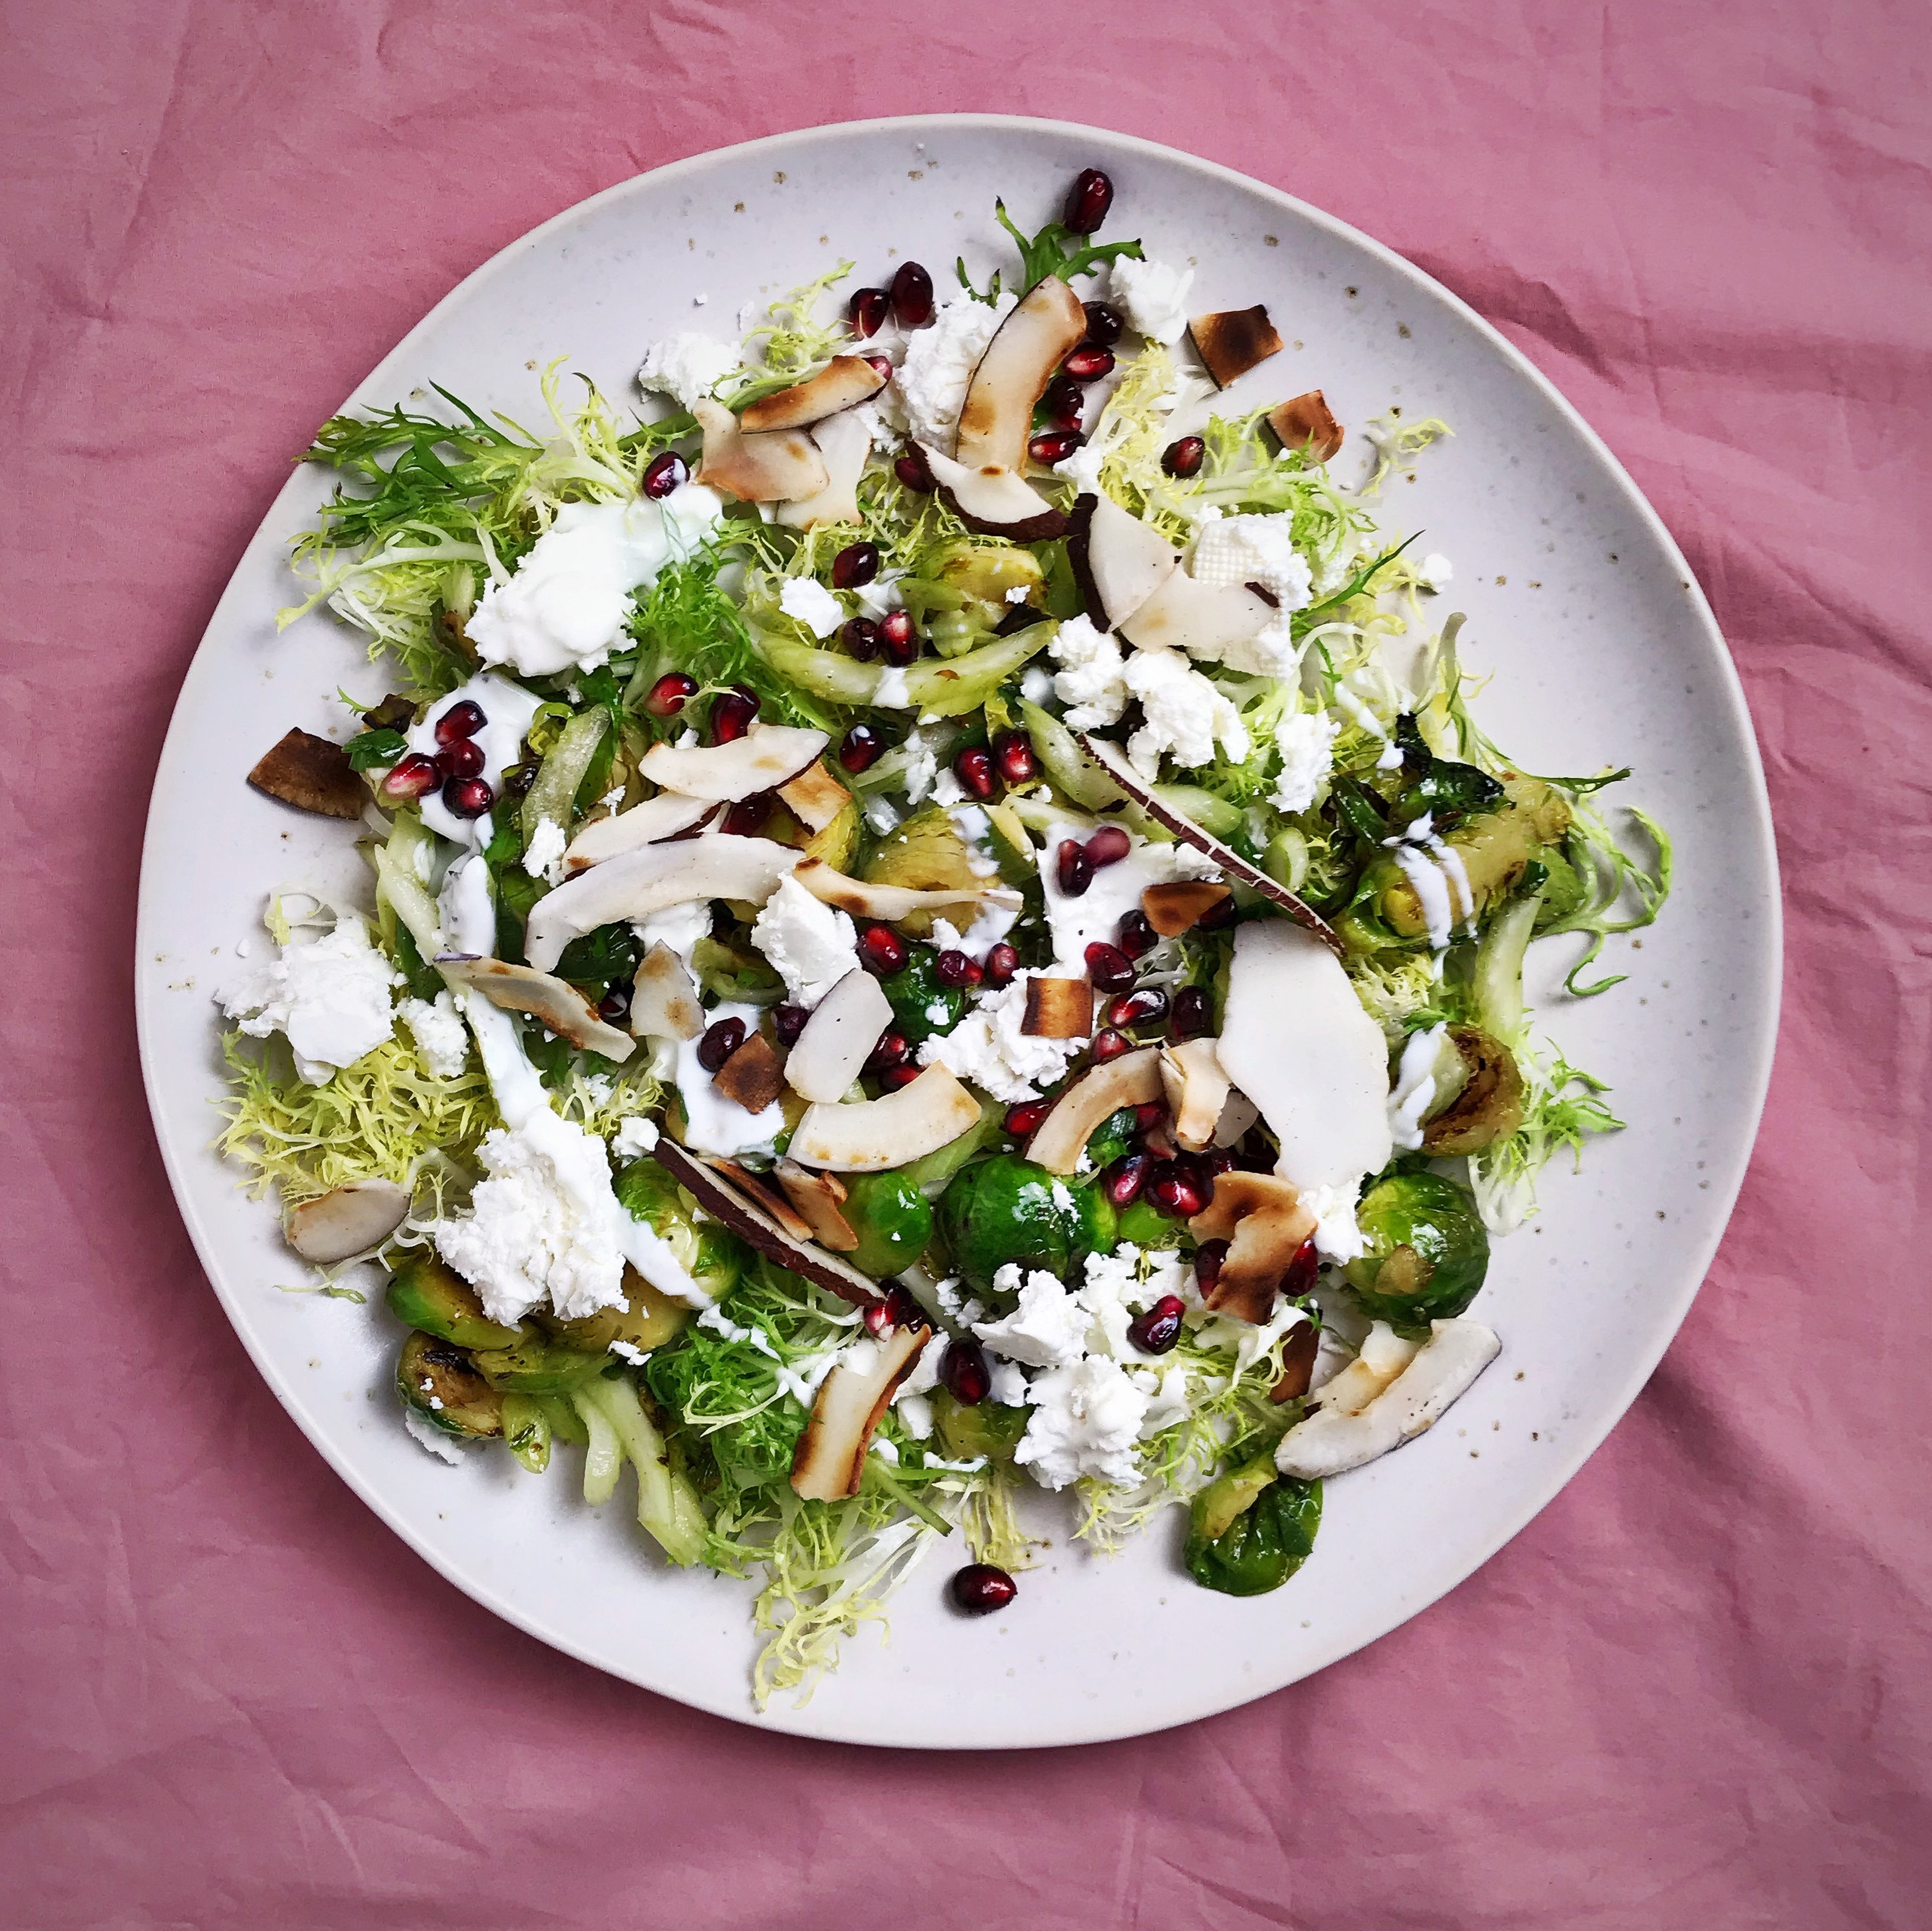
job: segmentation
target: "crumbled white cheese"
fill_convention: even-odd
[[[1084,1048],[1084,1039],[1052,1039],[1024,1033],[1027,983],[1040,973],[1023,970],[1006,987],[977,995],[974,1007],[950,1033],[932,1036],[920,1048],[921,1065],[944,1064],[959,1078],[971,1082],[997,1099],[1010,1104],[1037,1098],[1040,1086],[1051,1086],[1062,1077],[1070,1060]]]
[[[1217,740],[1231,761],[1244,763],[1251,748],[1249,735],[1234,706],[1208,679],[1189,667],[1186,659],[1179,652],[1159,649],[1134,651],[1125,667],[1127,688],[1141,700],[1145,721],[1128,741],[1127,754],[1137,770],[1150,781],[1158,777],[1162,754],[1170,755],[1176,766],[1190,769],[1213,762]]]
[[[1300,1189],[1301,1202],[1317,1217],[1317,1225],[1313,1236],[1318,1255],[1325,1261],[1338,1264],[1359,1258],[1366,1250],[1366,1243],[1356,1219],[1358,1188],[1330,1186],[1318,1186]]]
[[[1022,1279],[1019,1267],[1010,1263],[994,1274],[994,1286],[1002,1292],[1018,1294],[1018,1305],[1013,1312],[994,1321],[976,1323],[972,1331],[991,1351],[1005,1359],[1037,1368],[1057,1368],[1078,1361],[1084,1353],[1090,1316],[1054,1276],[1036,1270]]]
[[[718,382],[740,365],[740,348],[696,331],[682,331],[651,346],[638,373],[638,383],[643,391],[670,395],[686,409],[712,394]]]
[[[966,295],[938,305],[932,324],[912,334],[894,381],[912,433],[918,440],[950,454],[962,407],[972,371],[1006,314],[1016,304],[1017,297],[1007,291],[990,306]]]
[[[286,1036],[299,1076],[305,1082],[320,1085],[391,1037],[393,1029],[392,990],[403,978],[371,944],[366,925],[359,917],[344,916],[330,934],[307,943],[283,946],[279,958],[254,967],[228,992],[215,995],[226,1014],[248,1036],[262,1039],[279,1030]]]
[[[871,700],[876,708],[910,709],[913,703],[904,667],[889,666],[880,675]]]
[[[950,1343],[950,1336],[935,1332],[915,1361],[912,1369],[892,1397],[896,1405],[903,1405],[910,1399],[923,1396],[938,1385],[943,1360]]]
[[[1178,341],[1188,325],[1186,300],[1195,272],[1154,260],[1138,260],[1124,256],[1115,259],[1111,269],[1108,300],[1122,313],[1129,325],[1149,340],[1170,346]]]
[[[485,664],[506,664],[526,678],[598,667],[620,643],[633,590],[653,582],[665,564],[693,553],[719,520],[724,504],[715,490],[688,482],[661,501],[639,497],[619,502],[566,504],[506,582],[491,582],[466,623],[466,634]]]
[[[823,640],[838,631],[845,620],[845,611],[836,596],[814,577],[800,576],[785,577],[779,590],[781,610],[806,625],[815,637]]]
[[[938,770],[932,794],[934,802],[949,809],[961,803],[968,795],[954,770],[950,766]]]
[[[932,791],[938,774],[938,742],[934,733],[922,726],[913,730],[904,745],[907,760],[904,771],[904,785],[907,797],[910,803],[919,804]]]
[[[649,1357],[647,1351],[624,1339],[616,1339],[609,1343],[610,1351],[634,1366],[641,1366]]]
[[[402,1410],[405,1429],[427,1451],[450,1465],[460,1465],[465,1459],[466,1450],[461,1443],[426,1420],[414,1408],[405,1405]]]
[[[661,1132],[655,1122],[642,1115],[632,1115],[620,1121],[611,1142],[612,1150],[620,1159],[634,1159],[650,1153],[658,1143]]]
[[[1305,608],[1312,598],[1312,572],[1292,541],[1292,513],[1226,515],[1198,527],[1188,566],[1192,577],[1216,589],[1259,583],[1277,599],[1282,611]]]
[[[1181,1296],[1192,1271],[1172,1249],[1145,1252],[1129,1241],[1108,1253],[1089,1254],[1084,1264],[1084,1281],[1077,1297],[1094,1324],[1089,1341],[1090,1349],[1132,1363],[1150,1359],[1133,1345],[1126,1333],[1134,1315],[1168,1294]]]
[[[1084,614],[1064,622],[1048,644],[1048,652],[1060,667],[1053,679],[1053,693],[1067,708],[1064,719],[1070,730],[1093,730],[1118,724],[1130,700],[1124,655],[1114,637],[1099,630]]]
[[[808,1007],[814,1006],[848,973],[857,968],[855,928],[851,916],[822,902],[789,875],[782,879],[751,927],[751,939],[784,982],[792,1001]]]
[[[1087,1475],[1119,1486],[1132,1487],[1139,1479],[1134,1450],[1150,1405],[1149,1394],[1132,1381],[1120,1365],[1103,1356],[1092,1355],[1034,1377],[1026,1392],[1033,1413],[1015,1456],[1040,1486],[1056,1491]]]
[[[880,793],[868,799],[865,805],[863,815],[868,827],[876,835],[883,837],[894,829],[901,821],[901,814],[889,798]]]
[[[424,1068],[434,1078],[454,1078],[462,1072],[468,1057],[469,1036],[451,993],[446,989],[439,993],[433,1002],[416,998],[404,999],[398,1007],[398,1015],[409,1028]]]
[[[563,883],[563,854],[568,843],[561,826],[551,817],[542,817],[521,857],[521,867],[526,874],[556,886]]]
[[[1042,706],[1054,693],[1054,676],[1036,662],[1028,665],[1021,676],[1021,692],[1028,702]]]
[[[1095,443],[1086,442],[1076,448],[1069,456],[1052,466],[1054,474],[1073,484],[1077,491],[1084,493],[1099,494],[1102,487],[1100,476],[1104,456],[1102,450]]]
[[[1283,760],[1270,801],[1283,813],[1297,814],[1312,807],[1332,766],[1333,746],[1340,728],[1325,711],[1284,715],[1276,727],[1276,742]]]
[[[988,1399],[998,1405],[1010,1407],[1021,1407],[1026,1405],[1028,1380],[1022,1369],[1016,1363],[995,1359],[991,1364]]]
[[[1454,571],[1450,559],[1440,552],[1432,552],[1424,556],[1417,567],[1417,575],[1420,587],[1432,593],[1438,593],[1446,589],[1453,580]]]
[[[1186,1363],[1176,1362],[1158,1372],[1148,1366],[1129,1370],[1129,1378],[1136,1388],[1149,1397],[1148,1405],[1138,1432],[1138,1440],[1145,1441],[1187,1417],[1190,1407],[1188,1390],[1192,1372]]]

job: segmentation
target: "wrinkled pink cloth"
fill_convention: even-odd
[[[1932,1920],[1924,1369],[1932,715],[1927,642],[1932,37],[1921,0],[1302,4],[809,7],[796,0],[562,4],[14,0],[0,12],[0,412],[5,1000],[0,1215],[8,1284],[0,1420],[0,1921],[24,1927],[633,1924],[1395,1927],[1922,1926]],[[1557,1502],[1465,1587],[1363,1654],[1251,1708],[1153,1739],[1028,1756],[913,1757],[785,1741],[699,1715],[592,1673],[493,1620],[412,1556],[308,1449],[246,1361],[189,1250],[148,1129],[130,1023],[131,929],[142,805],[177,685],[233,561],[311,429],[432,301],[503,243],[593,190],[705,147],[816,121],[964,106],[1083,118],[1184,145],[1288,188],[1404,251],[1503,327],[1609,439],[1685,546],[1731,640],[1756,714],[1780,829],[1790,940],[1784,1034],[1765,1130],[1730,1236],[1681,1337],[1628,1420]]]

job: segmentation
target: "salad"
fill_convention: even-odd
[[[221,1147],[281,1200],[286,1237],[329,1294],[360,1303],[377,1279],[395,1339],[400,1423],[436,1456],[505,1452],[535,1478],[566,1462],[593,1506],[634,1482],[638,1522],[664,1559],[756,1581],[754,1695],[802,1694],[928,1555],[962,1614],[1013,1604],[1048,1495],[1102,1551],[1178,1506],[1192,1581],[1238,1596],[1281,1588],[1312,1549],[1328,1482],[1428,1429],[1500,1351],[1478,1305],[1492,1241],[1532,1213],[1540,1168],[1617,1121],[1601,1085],[1532,1030],[1522,979],[1533,940],[1576,935],[1576,997],[1606,937],[1648,923],[1669,891],[1668,842],[1640,811],[1647,861],[1618,845],[1595,798],[1628,772],[1539,777],[1512,763],[1474,721],[1447,559],[1382,521],[1381,487],[1450,428],[1391,411],[1369,424],[1366,466],[1341,475],[1345,433],[1320,391],[1263,397],[1280,339],[1265,307],[1190,313],[1191,271],[1098,239],[1113,188],[1089,169],[1036,234],[996,212],[1018,261],[943,297],[918,262],[841,299],[848,262],[719,338],[686,330],[648,346],[634,411],[550,369],[541,433],[459,400],[332,419],[304,457],[342,478],[292,555],[307,597],[364,634],[397,686],[326,736],[296,727],[250,773],[258,790],[342,820],[370,867],[368,904],[331,904],[285,883],[223,1006],[231,1084]]]

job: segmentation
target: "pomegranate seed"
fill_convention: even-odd
[[[743,738],[760,706],[758,695],[742,685],[735,685],[713,700],[710,720],[710,742],[717,745]]]
[[[895,1090],[908,1085],[920,1076],[922,1069],[910,1063],[883,1069],[877,1076],[879,1083],[889,1090]]]
[[[756,836],[762,831],[771,811],[772,793],[763,793],[731,804],[724,817],[722,829],[730,835],[748,837]]]
[[[1009,1108],[1004,1118],[1004,1131],[1012,1137],[1022,1139],[1030,1138],[1047,1116],[1051,1107],[1051,1102],[1043,1100],[1015,1105]]]
[[[1084,961],[1088,973],[1095,986],[1103,991],[1121,992],[1133,986],[1136,975],[1132,961],[1117,947],[1105,941],[1096,940],[1089,943],[1084,949]]]
[[[1179,1339],[1184,1305],[1178,1296],[1162,1296],[1128,1324],[1127,1336],[1132,1345],[1144,1353],[1159,1355],[1170,1351]]]
[[[842,626],[841,637],[850,655],[860,661],[872,661],[878,655],[881,643],[878,625],[867,618],[855,616]]]
[[[991,947],[984,963],[985,982],[992,987],[1001,987],[1010,982],[1020,965],[1017,950],[1010,944],[1002,942]]]
[[[886,1292],[886,1305],[893,1326],[909,1327],[928,1325],[926,1314],[918,1301],[903,1285],[896,1282]]]
[[[976,1405],[985,1400],[990,1390],[990,1369],[983,1348],[976,1339],[961,1336],[951,1340],[940,1360],[940,1378],[950,1393],[964,1405]]]
[[[1091,1046],[1092,1057],[1097,1062],[1103,1063],[1130,1051],[1132,1042],[1124,1034],[1113,1028],[1103,1028],[1094,1035]]]
[[[1285,1273],[1281,1285],[1282,1293],[1289,1299],[1300,1298],[1313,1291],[1318,1275],[1319,1261],[1315,1242],[1312,1237],[1298,1249]]]
[[[917,262],[908,261],[902,263],[893,275],[890,289],[890,302],[894,317],[902,328],[913,330],[932,321],[934,307],[933,286],[930,274]]]
[[[729,1017],[714,1022],[703,1033],[695,1053],[700,1064],[706,1071],[716,1074],[743,1043],[748,1034],[745,1021],[739,1017]]]
[[[442,776],[466,779],[482,777],[485,771],[486,760],[483,748],[472,739],[458,739],[438,753],[434,762]]]
[[[684,672],[670,672],[660,677],[653,685],[645,700],[644,707],[650,715],[665,718],[678,714],[699,688],[695,679]]]
[[[862,1323],[868,1335],[877,1339],[888,1333],[893,1325],[886,1301],[882,1299],[867,1306],[862,1312]]]
[[[890,1068],[904,1064],[911,1057],[911,1048],[908,1040],[901,1033],[889,1030],[881,1033],[865,1063],[865,1070],[875,1073],[881,1072]]]
[[[1130,958],[1138,959],[1151,951],[1159,942],[1159,937],[1142,912],[1135,910],[1123,916],[1118,928],[1116,943]]]
[[[1167,1111],[1163,1103],[1157,1100],[1140,1103],[1136,1108],[1136,1131],[1144,1135],[1161,1126]]]
[[[959,752],[953,761],[953,773],[963,789],[972,797],[982,800],[992,798],[995,787],[993,765],[988,753],[983,748],[970,747]]]
[[[1032,782],[1038,775],[1037,759],[1029,737],[1019,730],[1008,730],[997,735],[992,742],[993,755],[1002,779],[1010,787]]]
[[[416,799],[436,787],[442,778],[431,758],[421,753],[411,753],[400,760],[384,777],[381,787],[384,796],[397,799]]]
[[[1196,919],[1195,930],[1209,931],[1225,929],[1234,925],[1238,919],[1239,908],[1233,895],[1232,892],[1213,904]]]
[[[1161,1162],[1148,1183],[1147,1193],[1150,1203],[1162,1213],[1171,1218],[1190,1218],[1203,1211],[1207,1203],[1196,1175],[1177,1160]]]
[[[1197,1283],[1203,1297],[1210,1297],[1216,1285],[1230,1244],[1226,1240],[1214,1240],[1201,1243],[1194,1258]]]
[[[859,938],[858,946],[862,963],[875,974],[884,976],[896,973],[904,967],[909,955],[906,941],[889,926],[878,923],[867,926]]]
[[[1122,826],[1103,826],[1088,840],[1084,849],[1088,862],[1096,870],[1124,859],[1132,848],[1130,835]]]
[[[1049,467],[1064,460],[1084,444],[1086,437],[1078,430],[1066,430],[1048,431],[1033,436],[1028,445],[1028,455],[1035,463]]]
[[[1076,430],[1082,427],[1085,401],[1078,382],[1069,375],[1062,375],[1050,383],[1038,405],[1043,426],[1050,430]]]
[[[490,809],[496,796],[490,785],[482,778],[450,778],[444,783],[442,796],[445,807],[455,816],[466,819],[479,818]]]
[[[932,493],[936,485],[925,460],[916,450],[910,450],[895,460],[894,472],[903,486],[919,493]]]
[[[643,493],[652,499],[661,499],[668,496],[688,480],[689,469],[685,459],[675,452],[666,451],[658,456],[646,467],[642,481]]]
[[[599,1018],[614,1024],[622,1020],[628,1012],[631,1002],[629,991],[624,988],[614,986],[608,990],[599,1003],[597,1009]]]
[[[1078,384],[1087,384],[1100,379],[1112,373],[1115,365],[1115,358],[1109,349],[1091,343],[1084,343],[1067,355],[1061,366],[1064,375]]]
[[[854,334],[862,340],[874,335],[886,320],[891,300],[886,290],[874,286],[860,288],[852,296],[848,309],[848,317]]]
[[[884,355],[871,355],[864,358],[870,367],[880,376],[882,383],[888,382],[892,379],[895,371],[893,366],[889,358]]]
[[[867,541],[847,545],[836,555],[832,565],[831,579],[832,587],[838,589],[854,589],[872,582],[876,577],[880,564],[878,546]]]
[[[1126,1207],[1139,1196],[1153,1162],[1145,1153],[1129,1154],[1112,1163],[1101,1174],[1101,1183],[1108,1198],[1116,1207]]]
[[[855,775],[867,769],[883,754],[886,745],[881,733],[868,724],[860,724],[850,728],[842,741],[838,754],[842,766]]]
[[[935,975],[941,984],[955,989],[977,985],[983,979],[983,968],[963,951],[948,949],[939,952],[934,964]]]
[[[1112,202],[1114,189],[1109,177],[1100,170],[1091,168],[1083,170],[1076,178],[1069,193],[1062,224],[1074,234],[1089,235],[1096,231],[1103,223]]]
[[[1087,338],[1101,346],[1111,347],[1119,341],[1124,331],[1124,321],[1118,312],[1106,304],[1098,301],[1088,301],[1083,305],[1087,322]]]
[[[434,739],[440,746],[448,746],[457,741],[472,739],[487,724],[487,718],[479,706],[472,700],[464,700],[448,707],[438,718],[434,728]]]
[[[962,1568],[952,1577],[948,1586],[954,1603],[963,1612],[976,1616],[993,1613],[1010,1604],[1017,1595],[1017,1585],[1010,1573],[991,1564],[973,1564]]]
[[[1107,1009],[1106,1023],[1110,1026],[1123,1029],[1142,1029],[1157,1025],[1167,1017],[1169,1003],[1167,994],[1160,987],[1148,987],[1124,994],[1112,1001]]]
[[[1204,459],[1204,442],[1199,436],[1186,436],[1174,441],[1162,454],[1162,466],[1168,475],[1178,478],[1190,478],[1198,472]]]
[[[1173,996],[1172,1011],[1172,1030],[1176,1040],[1184,1040],[1205,1035],[1211,1027],[1211,1007],[1207,994],[1201,988],[1190,986],[1182,988]]]
[[[796,1043],[810,1017],[809,1009],[794,1003],[785,1003],[777,1005],[773,1012],[773,1029],[779,1044],[788,1048]]]
[[[1092,865],[1085,850],[1077,840],[1061,840],[1058,850],[1056,865],[1057,881],[1060,892],[1066,898],[1083,895],[1092,883]]]
[[[903,610],[890,611],[879,622],[878,628],[882,649],[890,664],[901,666],[910,663],[917,655],[919,641],[910,613]]]

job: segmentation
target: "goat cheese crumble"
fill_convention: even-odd
[[[1124,256],[1114,259],[1110,272],[1109,300],[1120,310],[1130,325],[1148,340],[1170,346],[1178,341],[1188,325],[1186,298],[1194,278],[1194,270],[1178,268],[1156,260],[1138,260]]]
[[[431,1001],[412,997],[402,1000],[398,1008],[398,1015],[408,1027],[424,1067],[434,1078],[453,1078],[462,1073],[468,1057],[469,1036],[451,993],[446,988]]]
[[[793,1002],[809,1007],[817,1005],[848,973],[857,968],[856,928],[850,916],[825,904],[788,875],[783,877],[751,927],[751,939],[784,982]]]
[[[1132,734],[1126,748],[1130,760],[1144,778],[1156,779],[1163,755],[1179,767],[1192,769],[1213,762],[1217,742],[1232,762],[1245,762],[1252,746],[1249,734],[1234,704],[1176,652],[1155,649],[1135,651],[1125,667],[1125,680],[1129,691],[1141,700],[1145,722]]]
[[[654,343],[648,350],[636,378],[641,390],[672,396],[685,410],[712,394],[718,383],[740,366],[740,355],[737,345],[724,343],[698,331],[686,331]]]
[[[1004,318],[1017,304],[1017,297],[1006,291],[991,306],[965,295],[938,305],[931,324],[912,333],[894,380],[914,438],[944,450],[952,449],[961,409],[973,370]]]
[[[1120,721],[1130,698],[1123,654],[1116,639],[1101,631],[1083,614],[1064,622],[1048,645],[1048,653],[1060,668],[1052,679],[1052,692],[1066,708],[1064,721],[1070,730],[1088,730],[1109,727]]]
[[[1055,1040],[1024,1032],[1028,982],[1042,974],[1024,970],[1004,988],[976,995],[975,1006],[950,1033],[929,1036],[920,1048],[921,1065],[944,1064],[958,1078],[976,1084],[998,1100],[1013,1104],[1039,1097],[1039,1087],[1053,1084],[1062,1077],[1072,1057],[1085,1048],[1085,1038]]]
[[[844,622],[844,611],[837,597],[814,578],[808,577],[788,577],[782,583],[779,601],[782,610],[806,625],[815,638],[822,640],[836,633]]]
[[[392,988],[404,982],[383,954],[372,946],[366,924],[358,917],[345,917],[324,937],[281,946],[279,958],[254,967],[226,994],[217,994],[224,1012],[248,1036],[260,1039],[279,1030],[286,1036],[300,1078],[310,1084],[322,1084],[389,1038],[393,1033]]]

